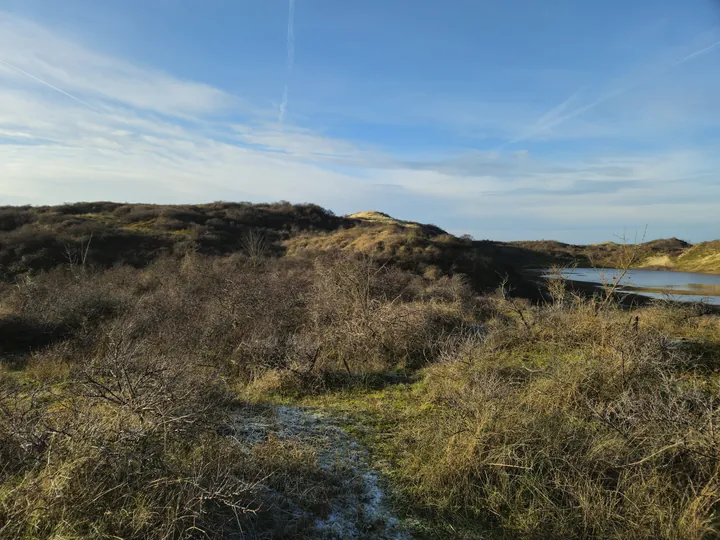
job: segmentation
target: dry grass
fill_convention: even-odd
[[[440,362],[427,369],[422,389],[422,419],[399,430],[398,436],[408,448],[401,455],[399,467],[408,492],[415,503],[448,516],[461,516],[521,537],[702,538],[720,535],[720,482],[720,435],[716,427],[720,419],[720,397],[717,317],[705,317],[703,324],[659,308],[639,312],[640,322],[637,327],[629,313],[578,301],[570,307],[529,309],[524,313],[529,326],[502,309],[488,324],[489,332],[486,338],[468,337],[449,346]],[[670,337],[680,330],[693,338],[691,347]]]
[[[720,535],[720,464],[718,422],[720,418],[720,318],[689,306],[659,305],[629,312],[596,302],[575,300],[539,307],[489,297],[487,319],[482,330],[468,329],[447,339],[437,361],[423,370],[420,381],[367,392],[350,390],[308,398],[308,404],[333,410],[354,420],[348,425],[369,445],[400,491],[398,504],[415,519],[417,535],[428,538],[714,538]]]

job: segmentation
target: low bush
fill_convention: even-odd
[[[0,231],[12,231],[26,224],[33,223],[36,219],[28,207],[0,207]]]
[[[295,538],[309,537],[314,524],[282,509],[307,509],[322,502],[333,487],[334,476],[318,467],[313,449],[302,445],[269,440],[251,447],[221,433],[228,420],[224,412],[233,399],[223,379],[185,359],[151,357],[134,341],[125,342],[117,327],[108,330],[107,338],[82,365],[76,365],[60,385],[49,386],[32,379],[21,385],[5,374],[0,381],[0,457],[4,460],[0,478],[0,538],[219,538],[272,535],[279,531]]]

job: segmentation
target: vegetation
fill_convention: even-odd
[[[516,261],[538,260],[525,248],[452,237],[440,229],[369,214],[341,219],[313,206],[218,204],[194,207],[162,207],[89,203],[64,207],[3,209],[0,251],[5,275],[0,297],[0,538],[403,538],[401,532],[425,538],[710,538],[720,536],[720,317],[701,306],[660,303],[634,308],[621,307],[610,296],[579,297],[557,280],[533,300],[522,299],[511,272]],[[329,440],[366,447],[370,454],[327,447]],[[381,490],[399,524],[376,510]],[[363,526],[347,533],[347,515]],[[331,418],[345,429],[322,425],[321,417]],[[341,499],[352,502],[351,513],[336,507]],[[367,458],[373,469],[352,465]]]
[[[654,269],[715,274],[720,273],[720,241],[705,242],[693,245],[675,238],[671,238],[633,244],[633,252],[636,258],[632,268]],[[601,267],[612,268],[621,265],[620,261],[627,249],[628,243],[609,242],[584,246],[567,244],[554,241],[534,241],[530,242],[513,242],[512,245],[534,252],[549,263],[566,264],[574,263],[584,267]]]
[[[68,204],[56,207],[0,207],[0,281],[11,282],[18,277],[69,263],[77,263],[82,253],[86,255],[86,265],[98,268],[110,268],[119,264],[141,268],[161,257],[182,255],[191,252],[208,255],[250,254],[249,239],[265,255],[312,259],[320,253],[339,251],[365,254],[377,261],[435,277],[460,273],[468,276],[477,290],[493,289],[508,275],[514,287],[528,295],[538,295],[537,287],[518,272],[518,268],[537,258],[533,252],[491,241],[476,242],[468,237],[456,238],[435,226],[397,220],[377,212],[366,212],[340,218],[314,204],[293,205],[285,202],[271,204],[229,203],[221,202],[203,205],[149,205],[96,202]]]
[[[662,261],[656,266],[688,271],[707,273],[720,273],[720,242],[716,241],[698,243],[691,247],[676,257],[671,257],[669,262]],[[650,261],[647,265],[650,266]]]
[[[311,403],[366,420],[372,428],[363,435],[377,454],[389,462],[389,473],[402,490],[402,503],[418,518],[427,537],[486,538],[489,530],[503,538],[708,538],[720,535],[718,468],[718,363],[720,319],[687,307],[653,306],[630,313],[614,307],[602,307],[595,301],[574,299],[570,304],[524,308],[525,322],[500,301],[486,325],[486,335],[460,334],[447,342],[437,361],[423,370],[418,382],[366,394],[352,390],[309,399]]]
[[[246,203],[215,203],[207,205],[180,205],[174,206],[125,204],[99,202],[69,204],[57,207],[0,207],[0,277],[9,280],[28,272],[46,270],[75,259],[84,242],[92,242],[92,248],[88,252],[87,265],[108,268],[120,263],[140,268],[165,255],[180,255],[191,251],[217,255],[243,251],[245,239],[251,232],[266,237],[269,246],[280,251],[279,242],[297,232],[307,230],[330,230],[341,226],[346,221],[315,205],[292,205],[288,203],[257,205]]]

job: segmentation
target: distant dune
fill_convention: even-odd
[[[608,242],[586,245],[575,245],[546,240],[513,242],[511,244],[533,251],[544,256],[549,260],[562,264],[574,262],[582,266],[593,266],[614,267],[619,265],[622,257],[628,257],[632,251],[633,268],[657,269],[715,274],[720,274],[720,241],[705,242],[694,245],[676,238],[654,240],[637,244],[622,244],[615,242]]]
[[[638,266],[644,268],[658,268],[679,271],[720,274],[720,241],[712,241],[689,246],[678,254],[664,254],[644,259]]]

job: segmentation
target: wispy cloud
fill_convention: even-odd
[[[518,136],[503,144],[500,148],[502,149],[512,144],[526,140],[550,129],[557,124],[558,120],[562,119],[570,107],[572,103],[576,102],[578,98],[584,89],[578,89],[562,102],[545,113],[528,129]]]
[[[285,123],[289,97],[289,87],[295,60],[295,34],[294,30],[295,10],[295,0],[289,0],[288,24],[287,35],[287,66],[286,81],[282,101],[280,106],[279,121],[281,125]]]
[[[708,46],[687,55],[676,62],[675,62],[674,66],[680,65],[692,60],[696,58],[707,54],[712,52],[720,47],[720,40]]]
[[[369,151],[364,151],[356,145],[347,141],[324,136],[316,131],[295,126],[287,126],[280,130],[270,125],[261,125],[257,126],[244,124],[232,126],[238,141],[255,149],[297,158],[350,163],[361,159],[365,163],[372,159],[369,155]],[[373,152],[372,157],[377,157],[379,153]]]
[[[580,91],[577,91],[554,108],[537,120],[533,125],[518,136],[505,143],[501,148],[531,139],[538,135],[546,133],[559,126],[588,112],[603,104],[630,92],[641,86],[646,84],[682,65],[706,55],[720,48],[720,40],[693,52],[648,74],[633,80],[613,90],[607,92],[600,97],[583,105],[568,110],[570,103],[576,100]]]
[[[0,60],[19,69],[13,81],[10,71],[4,75],[5,82],[21,85],[30,73],[35,80],[88,103],[91,95],[95,104],[102,100],[112,105],[124,105],[151,112],[177,116],[188,116],[216,113],[230,106],[237,107],[242,105],[242,101],[218,89],[202,83],[180,80],[157,70],[141,67],[119,59],[106,56],[82,46],[30,21],[0,11]]]

